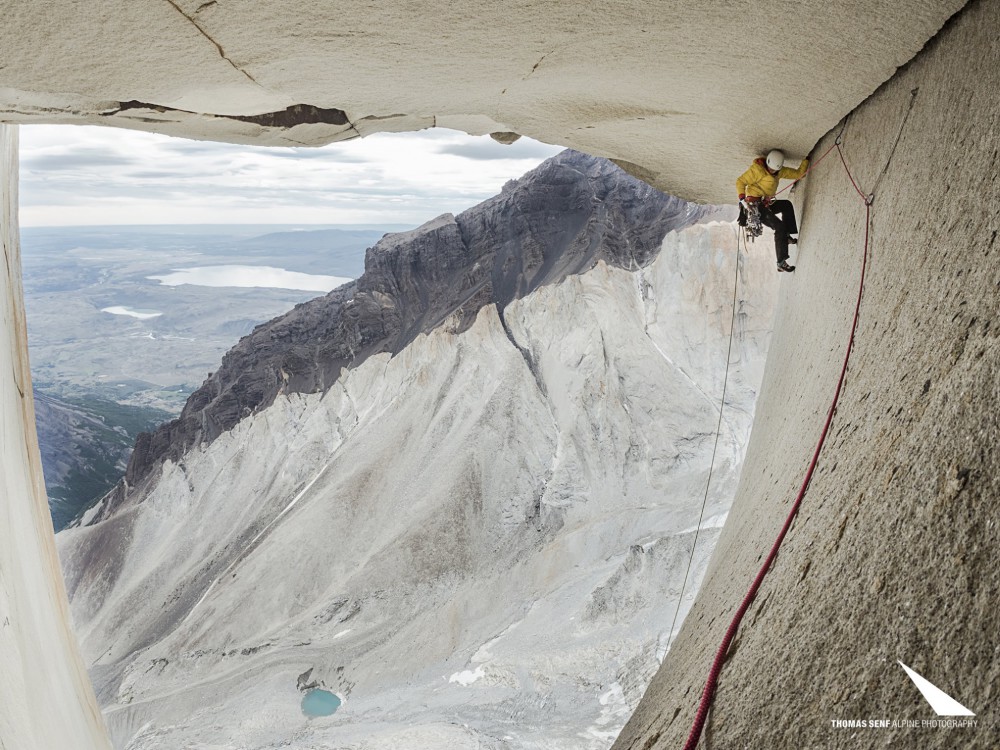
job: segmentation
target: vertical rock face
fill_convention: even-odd
[[[567,150],[504,189],[502,194],[457,216],[444,215],[411,232],[389,235],[367,252],[365,273],[357,280],[256,329],[225,356],[221,366],[189,400],[179,419],[138,440],[125,479],[134,487],[165,458],[176,460],[192,445],[213,439],[253,412],[269,405],[279,393],[324,391],[335,382],[344,368],[354,368],[374,353],[397,353],[419,336],[447,322],[456,333],[470,326],[484,305],[495,304],[501,309],[537,288],[585,270],[602,260],[619,267],[637,268],[650,262],[665,234],[700,219],[726,215],[713,207],[697,206],[663,194],[629,176],[606,161]]]
[[[70,627],[62,578],[56,553],[34,426],[34,414],[21,283],[17,212],[17,128],[0,124],[0,206],[4,262],[0,266],[0,467],[0,607],[0,707],[0,746],[7,748],[78,748],[85,750],[109,748],[100,715]]]
[[[707,730],[713,747],[844,748],[867,746],[986,749],[996,747],[1000,578],[996,500],[1000,495],[1000,346],[996,316],[1000,284],[998,106],[1000,87],[999,7],[994,3],[974,2],[925,51],[850,116],[844,134],[844,154],[863,191],[876,191],[872,212],[871,252],[856,344],[832,430],[803,507],[726,660]],[[819,436],[843,359],[859,284],[865,211],[834,153],[809,175],[796,272],[784,286],[751,444],[738,494],[699,599],[646,696],[615,748],[680,748],[721,636],[783,522]],[[941,729],[919,723],[938,718],[896,661],[911,667],[976,714],[976,728]],[[917,726],[857,729],[834,727],[833,720],[909,720]],[[817,154],[832,146],[836,131],[817,144]]]
[[[768,247],[737,260],[734,225],[712,221],[666,233],[712,211],[669,200],[605,163],[567,153],[485,204],[457,217],[444,216],[411,233],[388,236],[368,253],[365,276],[350,288],[302,307],[258,330],[227,356],[226,374],[278,367],[283,389],[212,440],[199,442],[150,472],[141,491],[104,512],[104,520],[59,534],[76,621],[116,745],[134,750],[204,744],[226,747],[606,748],[633,707],[667,646],[710,468],[728,347],[734,285],[739,304],[728,395],[706,515],[686,592],[695,590],[725,514],[743,455],[770,325],[775,276]],[[334,691],[344,703],[329,720],[306,722],[298,705],[309,686]],[[350,367],[324,361],[319,352],[357,352]],[[344,344],[333,332],[355,332]],[[233,386],[224,373],[219,393]]]

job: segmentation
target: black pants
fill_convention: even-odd
[[[788,259],[789,236],[798,234],[793,204],[789,200],[774,200],[769,206],[761,205],[760,210],[761,223],[774,231],[774,239],[777,262],[780,263]]]

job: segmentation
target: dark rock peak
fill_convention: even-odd
[[[224,356],[221,365],[189,399],[179,418],[138,438],[126,474],[127,486],[134,487],[165,459],[179,460],[192,445],[211,441],[245,417],[270,405],[280,393],[324,391],[334,383],[344,368],[353,368],[375,353],[398,353],[421,332],[428,332],[447,320],[459,331],[469,328],[482,306],[496,304],[502,313],[506,305],[540,287],[590,269],[599,259],[624,269],[642,267],[655,258],[665,233],[720,214],[715,207],[692,204],[661,193],[605,160],[566,150],[519,179],[508,183],[500,194],[456,216],[445,214],[411,231],[386,235],[367,252],[362,277],[255,329]],[[119,503],[129,494],[119,490]]]
[[[445,213],[428,221],[412,230],[386,234],[373,248],[369,248],[368,253],[375,252],[388,252],[417,239],[422,236],[433,232],[443,227],[456,225],[456,220],[454,215],[450,213]]]

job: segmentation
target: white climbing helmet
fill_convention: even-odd
[[[766,165],[772,172],[776,172],[783,167],[785,158],[784,153],[780,150],[774,149],[767,154],[766,161]]]

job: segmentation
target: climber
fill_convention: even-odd
[[[736,184],[740,202],[740,226],[745,225],[746,209],[753,203],[759,211],[761,223],[773,229],[778,272],[792,272],[796,268],[788,264],[788,245],[797,243],[797,228],[794,207],[789,200],[774,200],[780,179],[798,180],[804,176],[808,167],[808,159],[803,159],[798,169],[784,167],[784,155],[781,150],[770,150],[767,156],[755,159],[748,170],[738,178]]]

